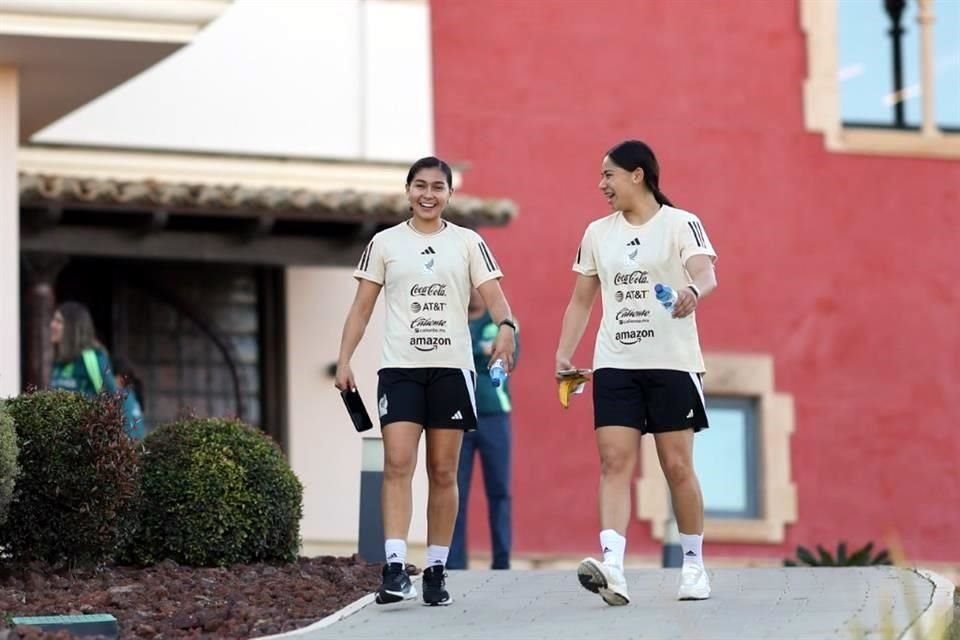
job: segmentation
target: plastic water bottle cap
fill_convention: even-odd
[[[658,283],[658,284],[655,285],[655,292],[658,294],[662,292],[664,290],[663,285]]]

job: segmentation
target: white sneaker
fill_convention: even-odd
[[[613,606],[627,605],[630,601],[623,569],[615,566],[599,562],[592,558],[587,558],[580,563],[577,571],[580,584],[586,589],[594,593],[598,593],[607,604]]]
[[[702,565],[690,563],[684,565],[681,571],[681,577],[678,595],[678,600],[701,600],[709,598],[711,593],[710,581],[707,573],[705,569]]]

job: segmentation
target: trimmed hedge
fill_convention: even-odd
[[[156,428],[144,441],[141,509],[134,539],[124,556],[125,561],[145,565],[168,559],[190,566],[217,566],[264,561],[289,562],[297,557],[300,544],[299,526],[302,513],[302,486],[276,444],[262,432],[238,420],[222,418],[190,418]]]
[[[19,467],[17,462],[19,450],[17,444],[15,427],[13,418],[6,409],[4,400],[0,399],[0,527],[7,520],[10,505],[13,498],[16,479],[19,473]]]
[[[139,459],[135,444],[125,435],[123,415],[118,398],[103,394],[93,398],[70,392],[44,390],[25,394],[7,401],[6,406],[15,423],[19,453],[20,476],[17,480],[8,520],[0,530],[0,541],[17,561],[43,560],[52,563],[94,564],[112,559],[128,527],[130,513],[138,488]]]

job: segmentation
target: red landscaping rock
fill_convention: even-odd
[[[301,558],[286,566],[242,565],[226,568],[190,568],[168,561],[144,569],[113,566],[75,573],[57,572],[33,563],[27,568],[3,567],[0,571],[0,610],[9,616],[50,615],[103,613],[115,615],[119,623],[121,638],[250,638],[280,633],[307,626],[375,590],[380,583],[380,566],[354,558],[325,557]],[[21,628],[9,630],[8,638],[70,638],[70,634],[42,634],[35,629]]]

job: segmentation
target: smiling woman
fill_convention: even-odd
[[[438,158],[429,157],[418,160],[408,171],[406,189],[413,215],[409,222],[420,233],[432,233],[441,230],[446,223],[441,220],[441,215],[453,193],[452,182],[453,178],[452,171],[448,164]]]
[[[571,360],[586,328],[597,292],[601,292],[603,316],[597,337],[593,368],[594,431],[601,464],[600,506],[602,562],[587,557],[579,566],[578,576],[582,586],[613,606],[630,603],[623,567],[630,508],[630,488],[642,435],[653,434],[660,465],[668,482],[675,509],[684,555],[677,598],[699,600],[710,597],[711,588],[702,557],[704,507],[699,481],[693,465],[693,436],[709,427],[701,375],[705,372],[694,311],[717,286],[714,265],[717,256],[697,215],[675,207],[660,189],[660,167],[651,148],[639,140],[627,140],[610,149],[602,159],[600,189],[613,213],[588,225],[572,268],[579,275],[564,317],[556,357],[557,380],[562,382],[563,372],[576,369]],[[678,297],[669,312],[661,307],[649,290],[660,282],[675,288]]]
[[[456,475],[463,432],[476,430],[475,369],[467,313],[471,290],[478,290],[500,330],[489,363],[502,360],[506,371],[513,365],[515,323],[499,282],[502,273],[489,248],[477,233],[442,219],[452,195],[452,171],[446,162],[430,155],[412,164],[405,183],[411,218],[376,234],[363,252],[354,275],[358,282],[356,295],[344,325],[335,383],[342,393],[357,389],[350,361],[362,337],[382,288],[385,296],[386,320],[382,362],[377,389],[378,407],[384,447],[383,508],[385,565],[382,584],[375,599],[379,605],[413,599],[418,595],[405,570],[406,540],[412,515],[412,483],[420,437],[425,430],[429,489],[427,566],[423,579],[423,601],[429,605],[450,605],[451,597],[445,587],[445,569],[459,503]]]

